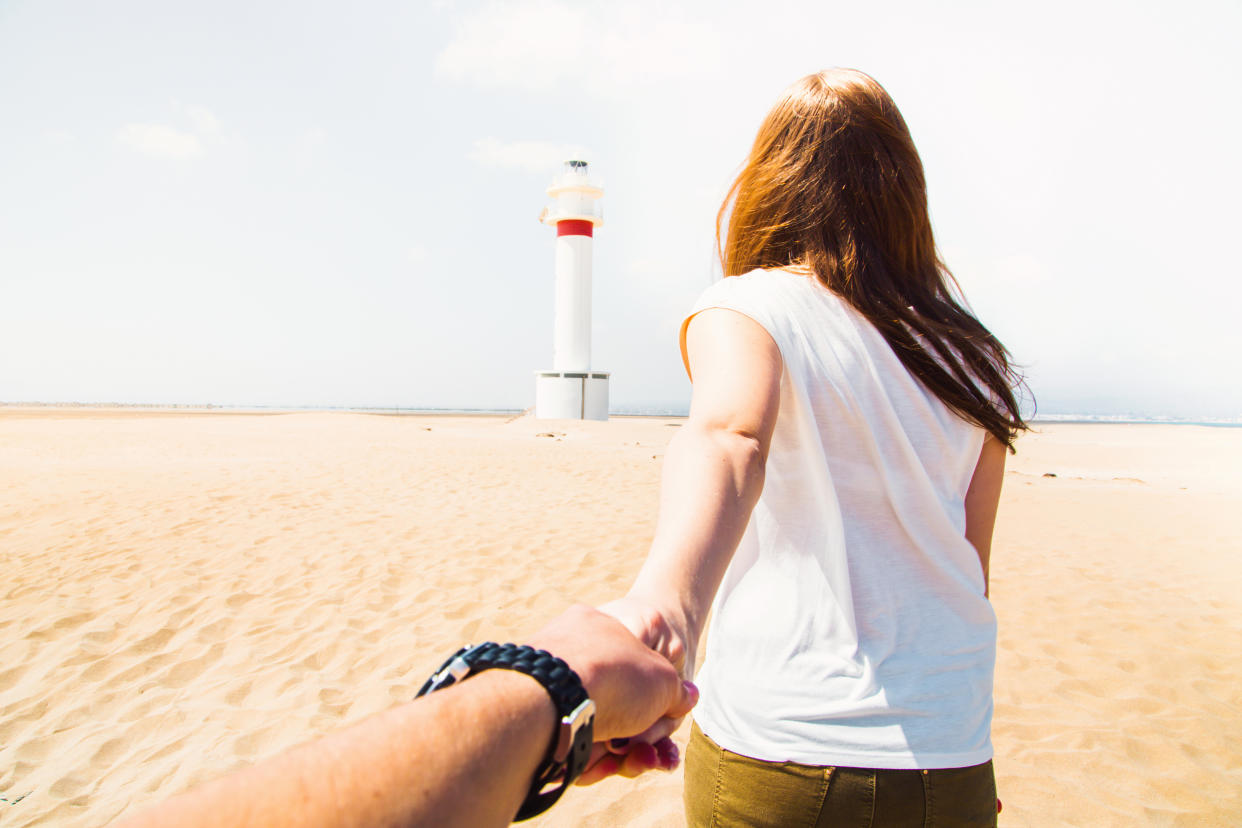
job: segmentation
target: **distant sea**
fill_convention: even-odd
[[[1141,424],[1190,425],[1235,428],[1242,428],[1242,418],[1193,418],[1162,416],[1145,416],[1130,414],[1039,413],[1030,422],[1035,423],[1112,424]],[[642,416],[685,417],[688,413],[688,408],[666,407],[624,407],[612,410],[610,414],[618,416]]]
[[[238,411],[341,411],[398,415],[463,415],[520,416],[531,410],[505,407],[487,408],[352,406],[311,405],[267,406],[214,404],[124,403],[40,402],[0,402],[0,407],[41,406],[70,408],[99,407],[170,409],[224,409]],[[1125,414],[1047,413],[1039,412],[1029,421],[1035,424],[1140,424],[1183,425],[1234,428],[1242,428],[1242,417],[1228,418],[1203,418]],[[682,418],[688,416],[688,405],[650,405],[646,406],[620,406],[610,410],[611,416],[658,417]]]
[[[1124,414],[1039,413],[1030,422],[1037,424],[1068,423],[1073,424],[1140,424],[1185,425],[1236,428],[1242,428],[1242,418],[1194,418]],[[688,415],[688,407],[664,406],[624,406],[610,410],[610,416],[684,417]],[[399,409],[399,413],[422,414],[477,414],[518,415],[525,412],[517,409]],[[378,412],[382,409],[349,409],[360,411],[373,410]]]
[[[1114,424],[1144,424],[1189,425],[1221,427],[1242,427],[1242,417],[1234,418],[1194,418],[1163,416],[1148,416],[1127,414],[1041,413],[1035,415],[1031,422],[1035,423]],[[686,417],[689,408],[672,406],[639,406],[614,408],[610,413],[619,416],[641,416]]]
[[[1160,416],[1142,416],[1127,414],[1080,414],[1076,413],[1058,414],[1039,413],[1030,422],[1035,423],[1116,424],[1142,424],[1187,425],[1233,428],[1231,427],[1242,427],[1242,418],[1195,418]]]

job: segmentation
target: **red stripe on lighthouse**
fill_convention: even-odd
[[[562,236],[571,235],[586,236],[590,237],[593,236],[593,222],[586,220],[567,219],[557,222],[557,235]]]

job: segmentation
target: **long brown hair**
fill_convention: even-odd
[[[717,242],[725,277],[739,275],[757,268],[803,267],[867,318],[879,331],[907,369],[958,415],[981,426],[1010,448],[1019,431],[1027,428],[1012,390],[1021,383],[1005,348],[964,306],[958,284],[937,254],[929,215],[923,167],[907,127],[893,100],[877,81],[857,70],[834,69],[805,77],[788,88],[764,120],[747,161],[721,207],[717,220]],[[728,215],[728,230],[723,242],[720,230]]]

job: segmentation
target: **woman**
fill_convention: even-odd
[[[987,595],[989,550],[1007,450],[1025,426],[1012,390],[1018,381],[1003,347],[965,307],[935,250],[921,163],[899,110],[879,83],[859,71],[833,70],[804,78],[788,89],[763,122],[748,160],[721,209],[723,280],[705,291],[681,330],[683,357],[694,386],[690,416],[666,454],[659,523],[651,552],[630,593],[610,609],[635,630],[655,639],[689,673],[709,607],[713,613],[687,762],[685,800],[690,825],[992,825],[997,820],[990,731],[996,624]]]

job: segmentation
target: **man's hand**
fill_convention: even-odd
[[[672,770],[679,761],[678,749],[668,737],[698,700],[697,687],[682,680],[677,668],[665,655],[655,650],[612,617],[582,604],[570,608],[527,642],[566,661],[579,676],[596,706],[594,733],[596,743],[590,762],[577,784],[591,784],[615,773],[630,777],[655,768]]]
[[[626,739],[612,741],[607,744],[607,755],[597,747],[587,771],[579,778],[578,784],[589,785],[615,773],[631,778],[651,769],[673,770],[680,761],[679,750],[670,737],[680,725],[685,716],[669,714],[661,718],[641,733]],[[600,606],[600,611],[615,618],[646,646],[663,656],[678,669],[681,676],[693,676],[693,647],[688,645],[685,619],[659,609],[655,603],[631,595]]]
[[[631,737],[646,730],[663,717],[684,717],[697,701],[697,691],[683,683],[677,669],[667,658],[648,647],[616,619],[585,605],[573,606],[530,639],[529,644],[548,651],[567,662],[582,680],[596,707],[594,734],[597,741]]]

